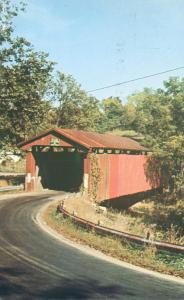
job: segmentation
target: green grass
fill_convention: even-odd
[[[58,232],[72,240],[82,244],[86,244],[93,248],[101,251],[106,254],[132,264],[143,267],[163,273],[178,276],[184,278],[184,255],[178,254],[172,254],[168,252],[159,251],[154,247],[147,247],[125,242],[106,236],[101,236],[93,232],[83,229],[77,225],[73,223],[70,219],[61,217],[63,216],[57,213],[56,209],[56,205],[52,205],[44,212],[44,217],[48,225]]]
[[[184,255],[180,254],[174,255],[175,254],[170,254],[166,252],[163,251],[163,252],[158,253],[157,255],[157,259],[162,262],[166,265],[174,267],[177,270],[182,270],[180,271],[184,270]]]
[[[178,199],[166,202],[166,200],[161,198],[159,199],[148,200],[142,203],[138,204],[138,206],[133,206],[131,210],[132,226],[132,231],[137,230],[143,226],[148,228],[152,233],[155,239],[177,244],[184,245],[184,200]],[[126,215],[128,219],[129,214],[130,215],[128,211]]]
[[[74,196],[70,200],[65,202],[65,206],[67,211],[71,212],[75,211],[79,217],[80,217],[95,223],[99,221],[105,226],[114,229],[146,237],[149,233],[150,239],[173,243],[175,244],[184,245],[184,201],[179,199],[174,201],[173,200],[166,203],[166,200],[161,198],[159,200],[159,195],[156,196],[138,203],[126,210],[120,209],[113,209],[108,206],[107,212],[103,213],[98,210],[98,206],[94,206],[92,202],[85,196]]]

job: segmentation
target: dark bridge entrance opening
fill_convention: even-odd
[[[50,151],[48,152],[35,153],[36,163],[39,169],[39,174],[37,175],[41,177],[41,183],[43,188],[47,188],[53,190],[71,191],[72,192],[79,191],[81,185],[83,181],[83,158],[81,153],[75,152],[70,153],[66,151],[62,152],[52,152]]]

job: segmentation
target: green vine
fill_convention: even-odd
[[[96,201],[98,196],[99,185],[100,179],[100,169],[98,155],[96,153],[92,153],[90,156],[90,193],[90,198],[94,201]]]

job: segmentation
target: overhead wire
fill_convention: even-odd
[[[144,76],[139,77],[129,80],[128,80],[121,82],[109,85],[102,87],[101,87],[87,91],[88,93],[106,89],[117,86],[125,84],[136,81],[141,80],[143,79],[152,77],[160,75],[174,71],[182,69],[184,69],[184,66],[180,66],[182,67],[179,67],[171,69],[165,70],[166,71],[159,72],[152,74]]]

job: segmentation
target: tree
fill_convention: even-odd
[[[178,79],[180,78],[175,77],[171,77],[169,80],[164,82],[164,85],[165,89],[160,92],[165,95],[165,98],[167,98],[167,102],[169,102],[171,107],[171,113],[173,125],[175,129],[175,133],[179,135],[180,134],[184,135],[184,78]]]
[[[100,122],[101,117],[101,113],[99,107],[99,102],[96,98],[87,95],[85,91],[81,89],[81,87],[75,80],[71,75],[67,75],[61,72],[58,72],[57,76],[53,84],[53,98],[56,106],[57,116],[56,125],[65,128],[74,128],[82,130],[98,130]]]
[[[122,122],[122,126],[123,130],[134,130],[136,133],[137,128],[133,128],[133,125],[135,121],[136,115],[136,106],[130,101],[126,102],[128,103],[123,104],[123,111]]]
[[[24,5],[20,3],[19,6],[12,5],[12,1],[6,0],[1,0],[0,5],[0,26],[2,29],[0,37],[0,88],[1,92],[0,97],[0,133],[1,137],[0,146],[1,148],[5,146],[15,144],[36,132],[49,111],[50,106],[45,98],[53,67],[53,63],[48,60],[48,55],[42,52],[36,52],[31,44],[23,38],[13,36],[12,18],[18,14],[19,10],[24,8]]]
[[[145,141],[148,146],[153,146],[156,141],[167,139],[170,134],[175,130],[172,123],[172,118],[170,110],[170,103],[166,100],[165,96],[159,92],[148,89],[144,89],[144,91],[134,95],[129,98],[129,101],[133,102],[136,108],[135,118],[132,124],[132,128],[136,130],[145,136]]]
[[[178,78],[170,78],[168,81],[164,82],[164,88],[156,90],[144,89],[144,91],[133,95],[128,99],[136,106],[136,116],[132,124],[133,128],[136,128],[138,132],[144,135],[145,139],[145,144],[152,149],[154,164],[151,165],[160,168],[161,179],[163,188],[169,189],[171,193],[176,192],[184,182],[184,153],[183,149],[184,145],[184,79],[179,80]]]
[[[115,129],[121,129],[122,125],[123,109],[122,103],[120,99],[117,97],[110,97],[108,98],[103,100],[102,103],[102,108],[104,116],[104,125],[105,131],[111,131]]]
[[[1,46],[6,42],[11,42],[12,40],[13,25],[12,27],[13,22],[12,21],[14,17],[18,15],[19,11],[24,11],[25,7],[25,5],[24,1],[17,1],[17,5],[12,3],[12,1],[10,0],[0,0],[0,46]]]

